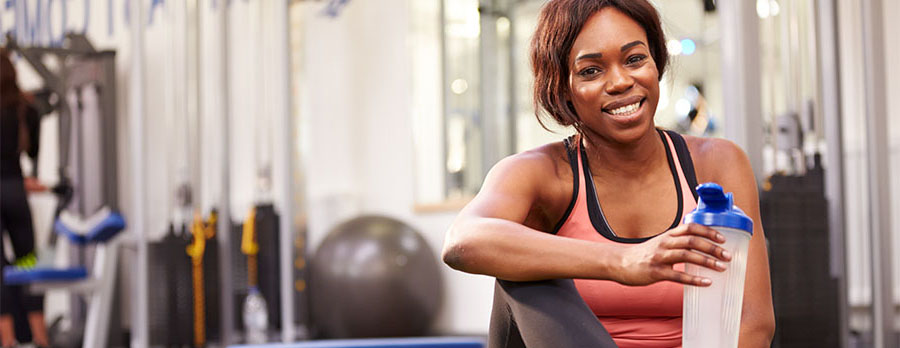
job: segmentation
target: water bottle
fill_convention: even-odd
[[[705,183],[696,187],[699,198],[698,207],[684,218],[684,223],[696,223],[712,227],[725,236],[726,241],[722,247],[733,255],[725,271],[721,272],[689,263],[684,264],[686,273],[710,279],[712,283],[709,287],[684,286],[683,316],[683,348],[737,348],[743,299],[748,247],[752,232],[753,221],[737,207],[733,205],[732,193],[724,193],[720,185],[713,183]]]
[[[243,309],[243,318],[246,335],[246,343],[251,344],[259,344],[266,343],[267,339],[268,317],[266,302],[256,286],[249,288],[249,293],[245,299]]]

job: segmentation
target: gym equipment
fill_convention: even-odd
[[[149,284],[153,284],[150,294],[149,303],[149,333],[151,346],[178,347],[193,345],[193,289],[191,260],[185,251],[192,241],[185,223],[177,225],[170,224],[168,232],[165,237],[148,245],[149,265],[148,274]],[[204,254],[207,258],[211,250],[204,250]],[[205,277],[210,275],[204,272]]]
[[[253,207],[242,225],[236,226],[231,239],[242,242],[232,244],[231,256],[233,273],[234,304],[236,308],[243,308],[246,298],[251,293],[251,288],[255,286],[261,296],[265,299],[268,316],[268,327],[270,333],[283,329],[281,318],[283,312],[280,287],[280,271],[282,266],[279,259],[281,254],[279,229],[280,225],[280,217],[271,203],[259,203]],[[244,314],[243,309],[235,312],[235,329],[244,330]]]
[[[208,221],[203,221],[202,217],[198,214],[195,215],[191,230],[193,237],[193,243],[186,248],[186,252],[191,257],[193,286],[194,312],[194,345],[198,347],[206,345],[206,330],[204,277],[203,266],[203,260],[206,244],[206,240],[214,237],[217,220],[217,215],[214,210],[211,214]]]
[[[393,218],[371,215],[358,217],[336,226],[327,236],[318,248],[313,258],[310,272],[310,290],[312,313],[312,323],[323,337],[332,338],[388,337],[424,335],[429,328],[442,301],[442,281],[435,255],[421,235],[408,225]]]
[[[51,191],[59,198],[53,221],[58,220],[62,211],[68,210],[79,216],[89,216],[103,207],[118,211],[117,150],[115,51],[97,50],[84,35],[68,33],[61,47],[21,47],[12,35],[7,34],[7,48],[16,52],[30,64],[43,81],[43,88],[35,95],[41,115],[56,112],[59,125],[59,145],[58,182]],[[69,315],[73,323],[73,331],[78,331],[78,327],[85,316],[85,305],[79,297],[72,297]],[[112,322],[117,324],[109,328],[110,344],[120,344],[119,312],[115,311]],[[70,263],[91,266],[92,260],[85,258],[82,248],[72,248]],[[57,233],[51,233],[48,247],[40,258],[53,259]],[[50,67],[44,63],[49,55],[59,63]]]
[[[252,207],[243,225],[241,252],[247,256],[247,278],[248,292],[243,304],[242,319],[244,326],[245,341],[248,343],[263,343],[267,342],[268,319],[268,314],[265,297],[260,293],[258,286],[258,272],[257,257],[259,253],[259,247],[256,236],[256,207]]]
[[[760,207],[763,227],[769,240],[769,257],[775,315],[777,324],[772,347],[840,347],[840,333],[838,280],[829,272],[830,252],[828,216],[828,205],[825,197],[824,172],[818,154],[813,157],[815,164],[802,175],[791,175],[777,174],[767,178],[760,195]]]
[[[72,243],[82,247],[89,245],[95,245],[94,265],[90,277],[85,267],[57,268],[42,267],[23,269],[12,267],[3,268],[4,283],[27,285],[28,291],[40,293],[56,289],[66,290],[86,296],[88,303],[87,322],[85,326],[83,347],[88,348],[106,346],[113,300],[118,252],[118,243],[115,238],[125,227],[125,221],[120,215],[105,208],[86,219],[80,219],[64,211],[55,224],[56,232],[68,238]]]
[[[486,346],[485,340],[481,338],[459,337],[434,337],[430,338],[405,338],[381,339],[328,340],[310,341],[296,343],[280,344],[252,345],[245,345],[231,346],[228,348],[482,348]]]

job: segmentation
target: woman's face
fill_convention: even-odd
[[[591,16],[578,35],[569,54],[569,76],[570,100],[583,123],[586,132],[595,133],[608,140],[620,143],[629,143],[638,139],[654,127],[653,119],[659,96],[658,71],[650,51],[645,31],[637,22],[613,7],[606,7]]]

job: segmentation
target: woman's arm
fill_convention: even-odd
[[[711,241],[721,237],[713,230],[699,225],[681,226],[645,243],[625,247],[556,236],[524,225],[531,211],[538,211],[537,204],[552,180],[560,180],[554,170],[556,166],[549,155],[533,151],[516,155],[502,160],[490,171],[480,192],[461,212],[447,233],[442,255],[445,263],[458,270],[471,273],[484,274],[507,280],[524,281],[565,278],[607,279],[630,285],[644,285],[664,280],[703,286],[707,284],[700,278],[672,270],[672,264],[688,262],[715,268],[716,259],[691,250],[697,250],[727,261],[722,253],[723,249]]]
[[[698,173],[703,173],[702,177],[698,179],[718,182],[728,192],[733,192],[735,204],[745,212],[753,221],[753,234],[749,247],[739,343],[740,348],[770,347],[774,333],[775,324],[769,268],[764,232],[761,223],[760,217],[757,184],[748,157],[740,148],[730,141],[719,139],[703,140],[700,151],[702,159],[698,166]]]

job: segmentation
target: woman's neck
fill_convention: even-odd
[[[666,166],[665,149],[655,128],[651,128],[648,132],[632,143],[622,143],[603,137],[598,134],[588,131],[582,134],[585,151],[591,165],[592,163],[591,173],[595,176],[612,178],[616,177],[633,178],[642,177],[651,173],[658,166]]]

